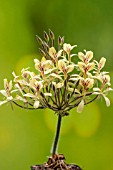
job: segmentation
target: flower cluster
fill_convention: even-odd
[[[41,61],[34,59],[34,61],[36,72],[31,72],[29,68],[22,69],[20,77],[13,72],[14,79],[9,82],[7,79],[4,79],[4,89],[0,91],[0,93],[4,96],[4,100],[0,101],[0,105],[8,102],[12,105],[13,103],[20,107],[27,109],[39,109],[48,108],[52,109],[56,113],[62,115],[60,116],[68,115],[70,110],[77,107],[77,112],[82,112],[84,106],[90,103],[101,96],[104,97],[107,106],[109,106],[110,102],[107,96],[108,92],[112,90],[110,82],[110,77],[108,72],[102,71],[106,61],[106,60],[103,56],[99,62],[93,59],[93,52],[84,50],[84,52],[78,52],[78,54],[72,54],[72,50],[78,45],[71,46],[70,44],[64,43],[64,37],[58,37],[58,48],[56,51],[55,44],[55,37],[52,31],[50,29],[49,35],[44,31],[44,42],[38,35],[36,37],[40,45],[39,49],[42,55]],[[72,58],[74,55],[75,61],[77,58],[77,62],[75,63]]]

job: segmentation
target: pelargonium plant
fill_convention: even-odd
[[[109,73],[103,70],[106,60],[103,56],[100,61],[96,61],[93,57],[93,52],[84,50],[83,52],[78,52],[78,54],[72,54],[73,49],[77,47],[77,45],[71,45],[64,42],[64,37],[59,36],[58,41],[57,48],[55,48],[55,37],[53,32],[50,29],[48,34],[44,31],[44,41],[38,35],[36,37],[40,45],[39,49],[42,56],[41,61],[35,57],[34,62],[36,71],[34,72],[29,69],[31,68],[23,68],[19,76],[15,74],[15,72],[12,73],[14,79],[9,81],[9,83],[7,79],[4,79],[4,89],[0,91],[0,93],[4,96],[3,101],[0,101],[0,105],[2,105],[9,102],[12,108],[14,104],[24,109],[30,109],[35,110],[48,108],[52,110],[57,114],[58,118],[56,133],[54,140],[52,151],[52,155],[49,159],[48,162],[43,165],[44,167],[53,169],[57,168],[64,169],[71,169],[73,165],[75,170],[80,170],[81,168],[79,166],[70,164],[71,165],[66,165],[64,155],[56,153],[58,142],[61,124],[62,118],[69,115],[71,109],[77,107],[77,113],[81,113],[85,106],[97,99],[103,97],[107,106],[110,106],[110,101],[107,96],[108,92],[112,90],[111,88],[110,79]],[[37,166],[32,166],[32,169],[36,170],[40,167]],[[73,61],[78,60],[75,62]]]

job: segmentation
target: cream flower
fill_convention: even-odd
[[[86,64],[82,62],[78,62],[78,66],[80,70],[86,74],[90,71],[94,69],[95,65],[94,62],[93,62]]]
[[[112,85],[110,83],[110,76],[105,74],[100,73],[102,74],[98,75],[98,77],[97,77],[101,82],[104,88],[105,85],[110,85],[108,86]]]
[[[22,76],[22,77],[26,79],[26,80],[30,80],[27,78],[31,77],[31,78],[35,76],[35,73],[34,72],[30,72],[29,69],[30,68],[24,68],[21,70]],[[14,73],[13,74],[14,76]]]
[[[77,47],[77,45],[71,46],[70,44],[64,43],[63,46],[63,50],[67,53],[68,57],[68,61],[71,62],[71,57],[74,56],[70,54],[72,49],[76,47]]]
[[[17,90],[12,90],[12,79],[8,84],[8,80],[6,79],[4,79],[4,89],[2,90],[0,90],[0,92],[5,98],[5,100],[4,101],[0,101],[0,105],[4,104],[13,100],[12,93],[17,92]]]
[[[49,48],[49,54],[53,60],[54,60],[57,65],[58,61],[58,58],[61,57],[62,53],[63,50],[59,50],[58,53],[56,51],[54,47],[50,47],[52,48]]]
[[[69,73],[73,71],[74,67],[74,65],[73,64],[67,65],[66,64],[63,60],[59,60],[58,63],[58,68],[59,68],[62,73],[63,71],[64,77],[65,78],[67,78],[67,73]]]
[[[38,92],[40,92],[43,87],[43,81],[37,81],[36,79],[32,79],[31,81],[30,79],[29,87],[33,89]]]
[[[35,69],[39,71],[39,73],[40,71],[43,78],[44,76],[44,75],[49,73],[52,72],[53,68],[52,70],[53,67],[53,64],[51,60],[47,60],[43,57],[41,61],[41,63],[38,59],[34,59],[35,65]]]
[[[64,37],[58,37],[58,48],[56,48],[55,41],[55,37],[52,31],[50,30],[48,35],[45,31],[44,34],[44,41],[38,37],[36,38],[40,44],[40,51],[42,56],[41,61],[37,59],[34,59],[35,69],[39,71],[35,73],[28,68],[23,68],[20,76],[16,75],[14,72],[12,73],[14,78],[13,81],[7,81],[7,79],[4,79],[4,89],[0,91],[0,92],[4,97],[4,101],[0,101],[0,105],[4,104],[8,102],[10,103],[14,103],[22,108],[31,109],[48,108],[52,110],[56,113],[62,115],[60,116],[65,116],[73,108],[77,107],[77,112],[82,112],[84,106],[90,103],[95,100],[99,96],[104,97],[107,106],[110,106],[110,101],[107,96],[108,92],[113,90],[111,86],[109,73],[105,71],[101,72],[105,64],[106,60],[103,56],[99,62],[93,59],[93,52],[84,50],[84,52],[78,52],[78,55],[72,53],[72,49],[77,45],[72,46],[68,43],[64,43]],[[72,60],[72,56],[76,55],[80,60],[76,63]],[[93,95],[97,95],[94,98]]]
[[[91,89],[92,88],[94,83],[94,79],[86,78],[87,79],[81,78],[80,80],[80,84],[83,88],[84,86],[84,90]]]
[[[77,45],[71,46],[70,44],[64,43],[63,46],[63,50],[69,55],[72,49],[76,47],[77,47]]]
[[[102,91],[101,89],[97,88],[93,88],[93,92],[94,90],[93,94],[102,96],[105,100],[107,108],[108,107],[110,106],[110,101],[108,97],[106,97],[106,96],[108,92],[109,91],[113,91],[113,89],[111,88],[107,88],[106,90]]]
[[[89,62],[93,57],[93,52],[91,51],[86,51],[86,54],[84,54],[81,52],[78,53],[78,56],[80,60],[81,60],[86,64],[90,63]]]

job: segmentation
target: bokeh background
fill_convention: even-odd
[[[42,36],[44,30],[48,31],[49,27],[54,32],[56,36],[60,35],[65,37],[65,42],[78,45],[76,52],[86,49],[94,51],[94,57],[98,60],[103,56],[108,59],[104,70],[110,71],[112,87],[113,87],[113,0],[93,0],[95,1],[87,0],[82,0],[78,1],[74,0],[29,0],[21,0],[17,1],[11,0],[1,0],[0,3],[0,89],[3,89],[3,79],[5,78],[12,79],[12,71],[15,71],[18,75],[23,67],[30,67],[34,69],[33,59],[39,55],[37,42],[35,36],[37,34]],[[30,170],[30,165],[39,164],[45,162],[50,154],[56,123],[56,116],[50,110],[28,111],[15,107],[13,112],[8,104],[0,107],[0,170],[5,170],[9,169],[14,170]],[[82,114],[77,114],[75,108],[71,113],[69,117],[64,118],[59,146],[59,152],[64,154],[68,163],[75,163],[82,167],[85,170],[93,170],[97,169],[102,170],[113,170],[113,92],[108,96],[111,100],[111,105],[108,109],[105,105],[104,100],[95,102],[86,107],[85,108]]]

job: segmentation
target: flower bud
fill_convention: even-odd
[[[54,40],[55,38],[54,34],[49,28],[49,34],[51,39]]]
[[[44,31],[44,37],[47,42],[49,41],[49,37],[47,33]]]
[[[37,35],[36,34],[36,38],[39,44],[42,45],[43,43],[42,39]]]

